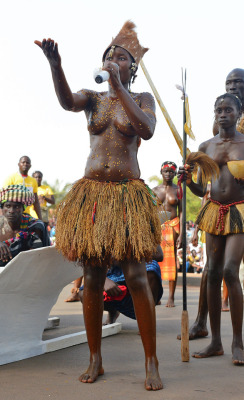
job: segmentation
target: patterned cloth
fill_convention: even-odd
[[[163,251],[164,259],[159,264],[161,271],[162,280],[174,281],[176,278],[176,263],[175,256],[174,241],[174,237],[173,233],[174,231],[179,234],[179,217],[177,217],[172,220],[167,221],[161,225],[162,231],[162,238],[161,247]]]
[[[9,185],[1,190],[0,193],[0,203],[8,202],[16,202],[24,204],[25,206],[29,206],[34,203],[35,199],[33,193],[24,186],[22,185],[17,184],[15,185]]]

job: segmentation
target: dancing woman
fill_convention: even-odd
[[[156,201],[152,193],[140,178],[140,173],[137,157],[138,146],[141,139],[148,140],[153,136],[156,121],[154,98],[148,93],[132,93],[129,88],[135,77],[139,62],[148,49],[142,47],[138,40],[134,23],[127,21],[103,54],[103,69],[109,72],[108,91],[100,92],[85,89],[75,93],[71,92],[63,71],[57,43],[50,39],[35,42],[43,51],[49,61],[56,93],[62,108],[71,111],[85,111],[90,137],[90,150],[83,178],[77,181],[59,208],[56,235],[56,246],[68,260],[80,260],[84,265],[84,283],[83,304],[84,316],[90,352],[90,362],[87,371],[79,377],[81,382],[93,382],[104,373],[101,354],[101,342],[103,303],[103,290],[108,266],[115,260],[121,263],[127,284],[132,297],[145,354],[146,368],[145,386],[147,390],[157,390],[163,387],[158,371],[158,361],[156,355],[156,329],[154,300],[148,283],[145,262],[150,260],[161,238],[160,222],[158,218]]]

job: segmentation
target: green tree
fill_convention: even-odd
[[[186,219],[187,221],[191,220],[191,221],[195,222],[197,214],[200,209],[201,205],[201,199],[193,194],[187,186],[186,191]],[[151,182],[155,182],[155,186],[162,184],[163,179],[155,175],[149,178],[150,183]],[[174,177],[173,183],[176,184],[178,183],[177,177]]]
[[[43,184],[46,185],[50,186],[54,194],[55,200],[55,204],[50,206],[51,209],[56,209],[61,201],[63,200],[65,196],[71,188],[72,184],[68,183],[64,184],[63,182],[58,179],[57,178],[53,185],[51,185],[45,181],[43,181]]]

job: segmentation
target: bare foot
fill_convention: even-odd
[[[153,359],[146,361],[146,373],[145,386],[146,390],[151,390],[155,391],[158,390],[163,389],[163,386],[162,381],[159,375],[158,368],[158,361]]]
[[[116,310],[114,311],[109,311],[107,317],[107,318],[104,325],[112,324],[115,323],[120,314],[120,312]]]
[[[226,301],[223,300],[222,302],[222,306],[221,311],[226,312],[230,311],[230,309],[228,305],[228,300]]]
[[[86,372],[84,373],[78,378],[80,382],[87,383],[93,383],[95,380],[96,382],[97,377],[104,374],[104,370],[102,366],[102,361],[101,359],[97,360],[90,361],[90,364]]]
[[[79,293],[79,289],[74,289],[74,287],[71,291],[72,295],[71,293],[71,296],[66,299],[65,302],[73,302],[80,301]]]
[[[197,352],[194,352],[192,355],[192,357],[197,358],[205,358],[215,356],[220,356],[224,354],[224,352],[223,348],[221,344],[217,345],[213,345],[211,342],[211,344],[201,351]]]
[[[170,307],[175,307],[174,300],[175,299],[169,298],[167,303],[166,306],[167,307],[172,308]]]
[[[208,331],[206,325],[202,326],[197,323],[199,322],[195,322],[190,328],[189,333],[189,340],[193,340],[198,338],[202,338],[208,336]],[[178,340],[181,340],[181,334],[178,334],[177,337]]]
[[[239,347],[232,347],[232,361],[234,365],[244,365],[244,353],[243,348]]]

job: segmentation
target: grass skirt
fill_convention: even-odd
[[[220,206],[209,199],[201,209],[197,217],[196,222],[201,230],[209,233],[215,235],[226,235],[236,233],[244,233],[244,203],[232,205],[229,207],[227,213],[223,217],[222,222],[219,218],[219,214]]]
[[[104,182],[83,178],[76,182],[59,207],[57,216],[56,239],[56,247],[68,259],[72,261],[79,260],[85,264],[98,266],[111,264],[111,260],[140,262],[144,259],[150,262],[157,246],[161,241],[161,228],[158,213],[157,200],[151,191],[142,180],[127,180],[119,182]]]

